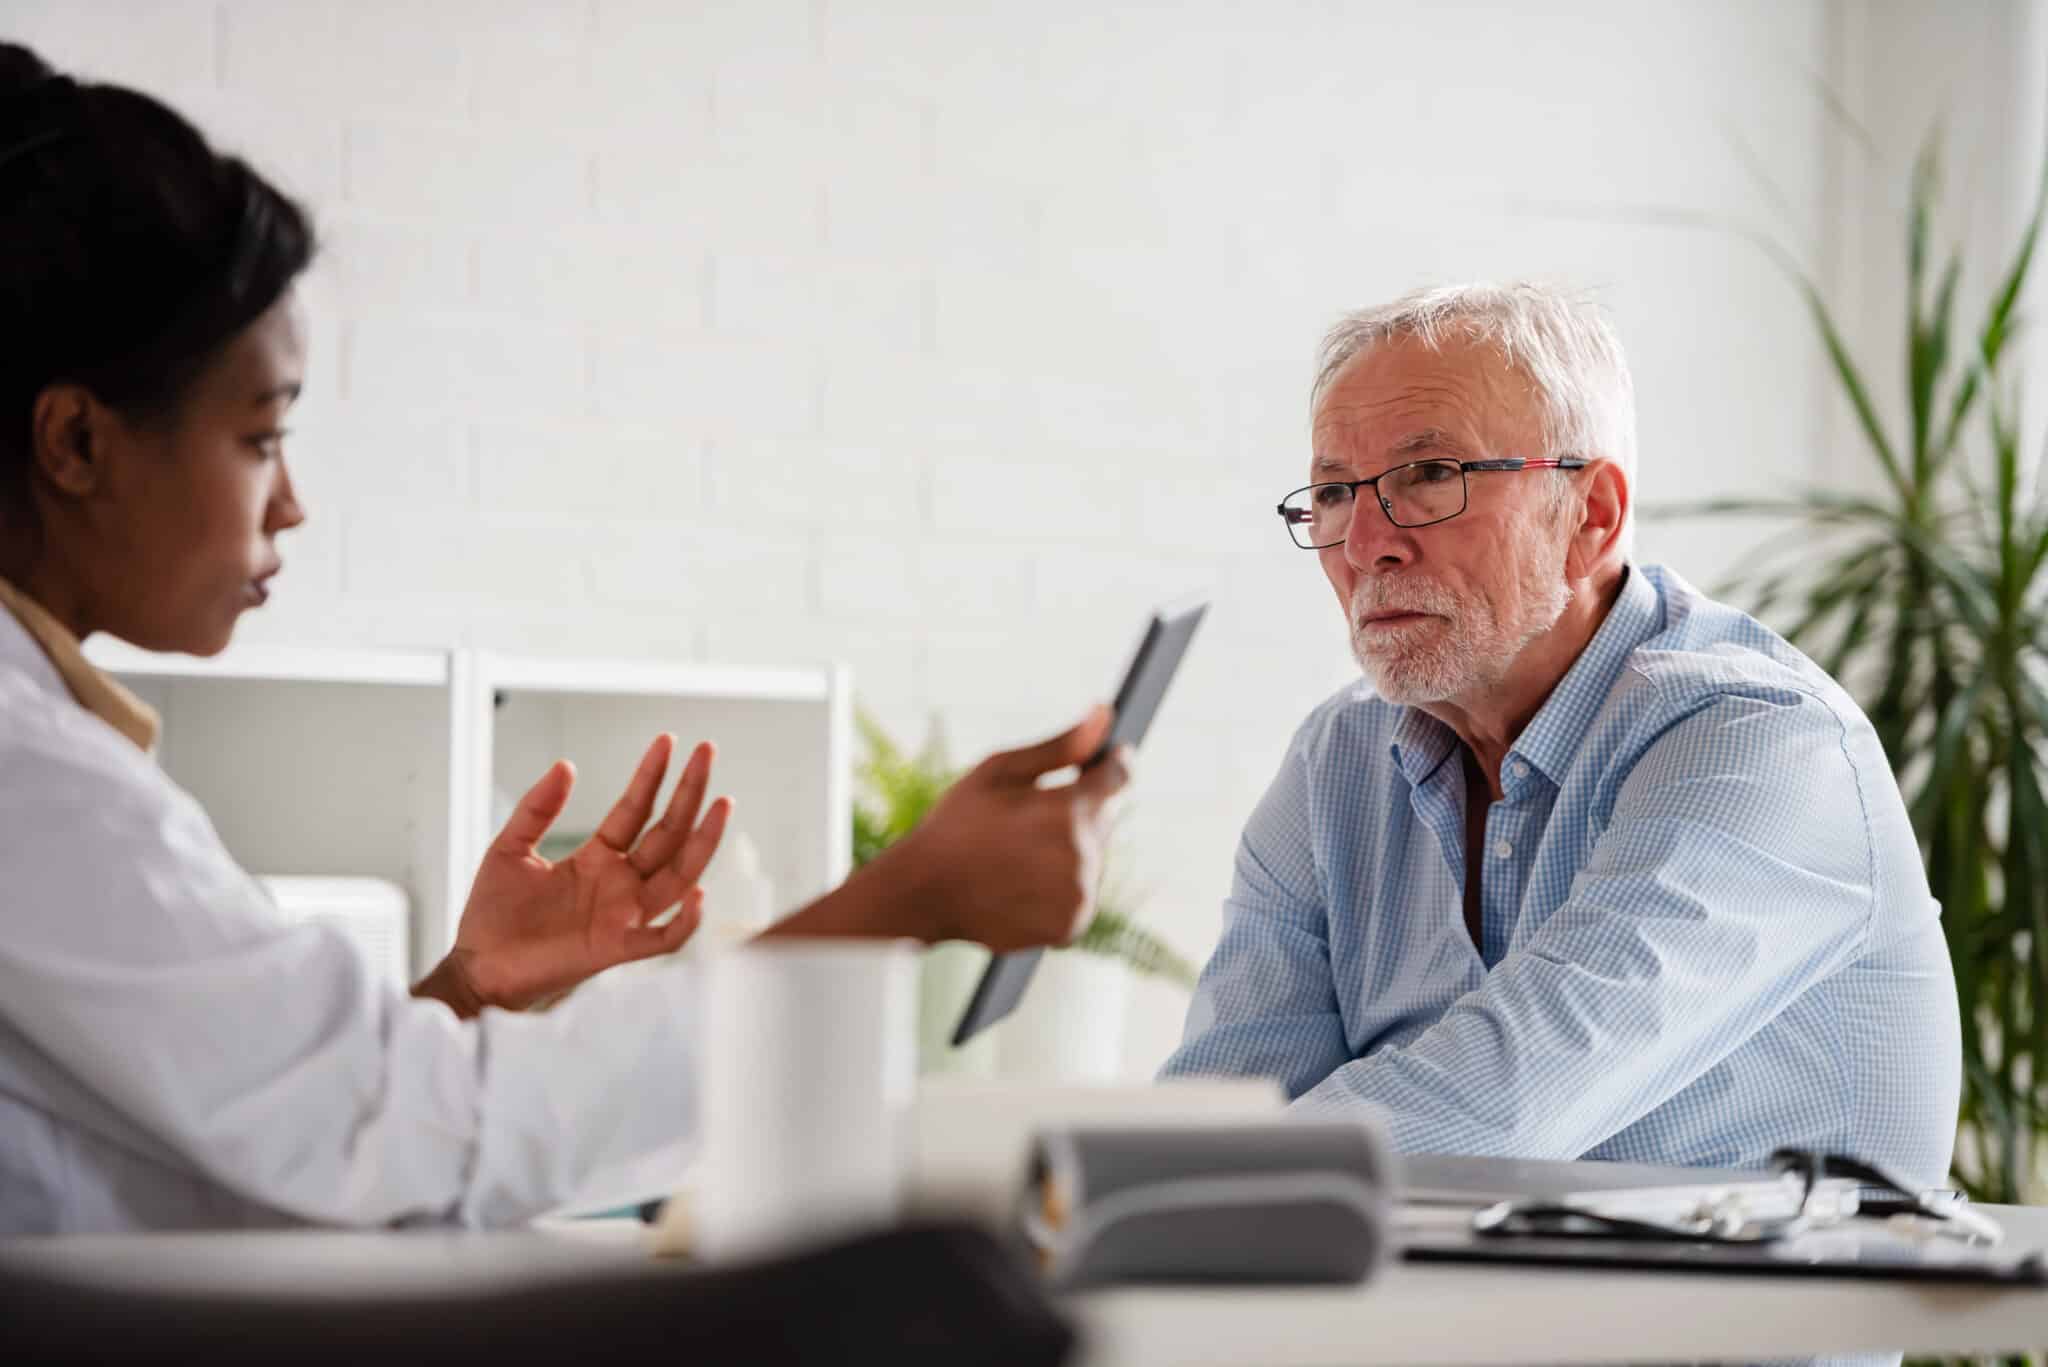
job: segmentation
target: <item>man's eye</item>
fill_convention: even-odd
[[[1414,482],[1423,484],[1442,483],[1451,479],[1459,472],[1457,468],[1446,463],[1429,463],[1417,467],[1413,473]]]
[[[1332,483],[1317,486],[1312,494],[1317,506],[1332,507],[1352,501],[1352,491],[1348,485]]]
[[[270,432],[257,434],[248,438],[248,442],[258,453],[266,458],[274,458],[282,454],[283,444],[288,434],[288,430],[280,429]]]

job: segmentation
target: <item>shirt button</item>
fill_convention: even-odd
[[[1526,763],[1520,760],[1516,760],[1511,765],[1511,772],[1515,778],[1520,778],[1525,777],[1528,772],[1528,767]]]
[[[1509,858],[1513,853],[1513,847],[1510,841],[1503,839],[1499,839],[1494,843],[1492,852],[1498,858]]]

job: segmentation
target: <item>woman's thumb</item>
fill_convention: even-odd
[[[1016,781],[1034,780],[1040,775],[1083,763],[1094,755],[1108,735],[1113,717],[1112,709],[1098,703],[1079,723],[1056,736],[1031,746],[999,753],[991,757],[990,768],[998,777]]]

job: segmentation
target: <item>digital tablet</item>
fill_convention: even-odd
[[[1086,768],[1100,762],[1119,745],[1138,745],[1147,731],[1191,639],[1208,606],[1205,600],[1159,610],[1153,615],[1114,699],[1112,725],[1102,746],[1081,767]],[[951,1040],[956,1048],[1012,1012],[1019,1003],[1043,952],[1042,948],[996,954],[981,977]]]

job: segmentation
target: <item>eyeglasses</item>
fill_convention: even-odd
[[[1349,533],[1358,488],[1369,487],[1392,525],[1411,529],[1449,520],[1466,510],[1467,504],[1467,472],[1510,472],[1537,469],[1576,470],[1590,463],[1576,456],[1539,459],[1516,458],[1470,461],[1431,459],[1402,464],[1369,479],[1315,483],[1290,493],[1276,508],[1297,547],[1314,550],[1341,543]]]
[[[1791,1210],[1761,1215],[1735,1193],[1718,1193],[1684,1210],[1653,1219],[1577,1203],[1535,1200],[1503,1202],[1474,1214],[1472,1227],[1478,1234],[1664,1240],[1728,1244],[1766,1244],[1837,1223],[1851,1215],[1888,1215],[1905,1211],[1930,1219],[1941,1231],[1972,1242],[1997,1243],[2001,1231],[1975,1212],[1941,1207],[1876,1165],[1846,1155],[1787,1148],[1772,1153],[1769,1169],[1794,1181],[1799,1189]],[[1829,1198],[1819,1182],[1825,1177],[1852,1179],[1862,1184],[1853,1203]]]

